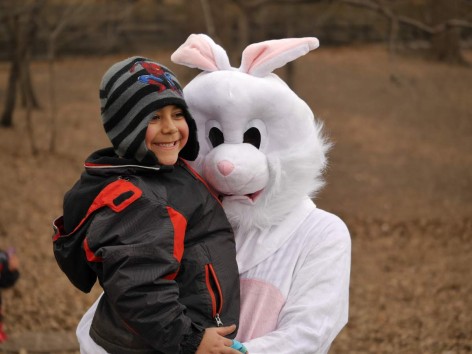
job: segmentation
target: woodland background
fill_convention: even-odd
[[[61,213],[62,197],[81,173],[83,160],[93,150],[108,145],[99,117],[98,86],[104,71],[114,62],[130,55],[146,55],[170,66],[185,84],[199,72],[170,63],[170,54],[192,33],[208,33],[228,51],[233,66],[239,66],[240,53],[248,44],[268,39],[307,36],[319,37],[321,47],[278,71],[324,123],[326,132],[334,144],[326,177],[327,185],[315,200],[318,207],[337,214],[348,224],[353,242],[350,321],[332,346],[331,353],[428,353],[453,354],[472,353],[472,167],[472,0],[223,0],[175,1],[141,0],[0,0],[0,247],[15,246],[22,262],[22,276],[16,287],[2,292],[6,331],[10,334],[12,347],[21,345],[51,353],[55,340],[69,338],[82,314],[101,291],[97,286],[89,295],[74,289],[56,266],[51,247],[51,221]],[[30,334],[37,334],[42,343],[27,343]]]

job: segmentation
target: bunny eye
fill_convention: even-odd
[[[209,131],[209,139],[213,147],[214,148],[223,143],[224,143],[224,136],[222,131],[216,127],[212,127]]]
[[[260,131],[256,128],[254,127],[250,127],[244,134],[243,139],[243,143],[247,143],[252,145],[259,149],[261,142],[261,135]]]

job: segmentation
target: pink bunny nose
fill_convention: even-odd
[[[234,170],[234,166],[231,162],[226,160],[223,160],[217,163],[217,165],[218,169],[223,176],[227,176]]]

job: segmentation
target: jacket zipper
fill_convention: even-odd
[[[208,289],[212,305],[212,315],[218,327],[224,326],[221,320],[220,315],[223,305],[223,300],[222,291],[217,277],[212,264],[205,264],[205,273],[207,289]]]

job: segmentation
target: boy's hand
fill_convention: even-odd
[[[195,354],[241,354],[239,351],[231,348],[232,340],[223,336],[230,334],[236,330],[236,325],[232,325],[225,327],[214,327],[206,329],[202,340]]]

